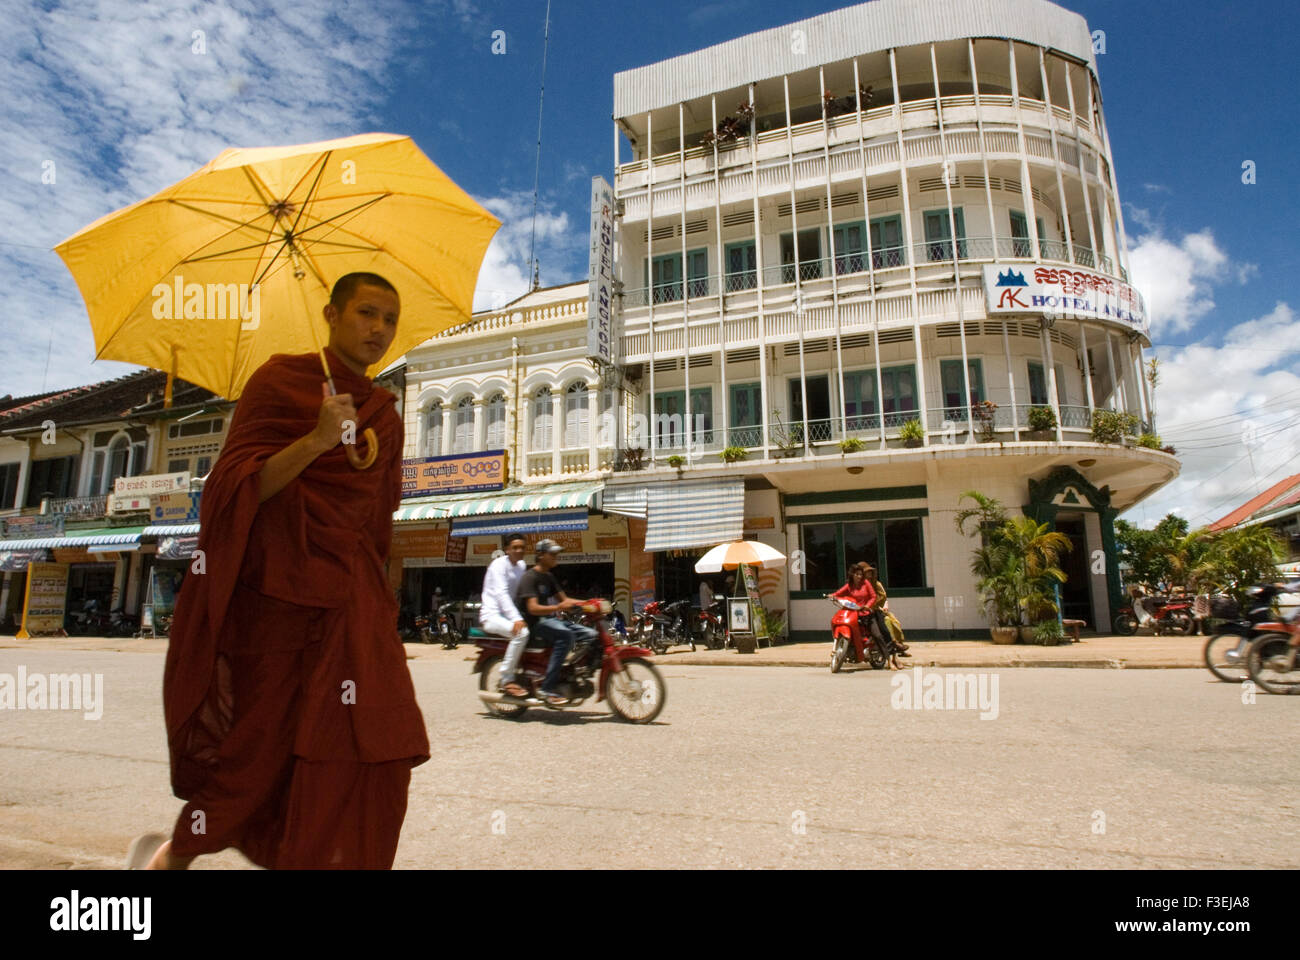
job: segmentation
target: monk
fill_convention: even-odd
[[[202,500],[199,554],[177,598],[164,674],[164,702],[174,794],[186,801],[169,839],[155,833],[136,840],[129,865],[184,870],[195,856],[234,846],[263,868],[391,868],[406,810],[411,769],[429,758],[428,740],[396,629],[397,606],[384,571],[390,550],[392,513],[400,503],[403,427],[389,392],[372,384],[365,371],[385,354],[394,336],[401,304],[391,283],[376,274],[349,274],[338,281],[323,312],[331,330],[326,353],[338,395],[328,395],[319,354],[274,355],[253,374],[239,400],[224,448],[206,484]],[[365,454],[365,428],[375,430],[379,456],[367,470],[353,468],[343,442],[355,436],[354,453]]]

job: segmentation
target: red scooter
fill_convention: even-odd
[[[1172,599],[1140,596],[1134,598],[1132,605],[1121,609],[1111,625],[1117,634],[1128,636],[1135,634],[1140,627],[1150,627],[1157,636],[1165,632],[1189,636],[1195,627],[1192,611],[1193,601],[1189,599]]]
[[[859,640],[853,642],[854,627],[861,617],[869,616],[869,612],[852,601],[833,596],[828,598],[838,607],[832,618],[831,625],[833,643],[830,668],[832,673],[837,673],[848,658],[855,663],[869,663],[872,669],[883,669],[889,661],[889,655],[869,629],[869,624],[863,621],[864,629],[858,630]]]
[[[580,607],[583,623],[597,631],[598,637],[591,645],[570,652],[555,692],[569,701],[556,707],[535,694],[547,672],[551,651],[531,635],[514,680],[530,692],[527,697],[515,698],[499,690],[500,668],[510,638],[486,633],[476,628],[471,628],[470,637],[480,649],[472,672],[479,674],[479,697],[495,715],[512,719],[520,719],[529,707],[543,706],[549,709],[566,710],[580,705],[594,694],[597,702],[605,699],[616,716],[631,723],[649,723],[658,716],[666,701],[666,691],[662,675],[646,658],[653,655],[650,649],[616,642],[611,636],[605,618],[612,612],[612,605],[606,600],[589,600]]]

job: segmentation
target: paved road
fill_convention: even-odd
[[[467,867],[528,864],[588,867],[1300,867],[1300,825],[1293,737],[1300,701],[1263,694],[1243,705],[1241,691],[1189,670],[998,670],[997,719],[982,720],[977,710],[908,710],[891,707],[891,677],[912,674],[664,665],[670,696],[658,723],[638,727],[614,721],[603,705],[564,715],[538,710],[519,723],[486,716],[473,692],[469,663],[452,656],[410,662],[432,742],[433,760],[416,769],[397,867]],[[0,650],[0,672],[102,672],[106,706],[101,720],[55,711],[0,711],[0,867],[114,867],[133,834],[170,825],[181,804],[169,792],[159,687],[163,657],[154,653]],[[197,862],[212,868],[247,865],[234,851]]]

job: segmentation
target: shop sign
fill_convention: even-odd
[[[162,494],[151,498],[150,510],[152,522],[156,524],[191,522],[199,520],[201,491]]]
[[[402,525],[397,525],[393,530],[390,554],[404,557],[443,557],[446,551],[449,531],[446,527],[409,529]]]
[[[158,475],[146,475],[131,477],[118,477],[114,483],[114,494],[133,494],[145,497],[174,492],[188,492],[192,474],[188,471],[174,473]]]
[[[466,559],[468,539],[463,537],[448,537],[445,555],[445,561],[451,563],[465,563]]]
[[[133,493],[125,494],[114,493],[107,496],[106,513],[110,515],[139,511],[146,511],[151,509],[151,500],[150,496]]]
[[[771,530],[775,528],[775,517],[745,517],[743,520],[743,528],[745,531],[758,530]]]
[[[628,546],[628,541],[626,537],[604,537],[598,536],[596,539],[596,546],[598,550],[611,550],[626,549]]]
[[[402,497],[406,498],[441,493],[460,493],[498,490],[505,487],[508,455],[503,449],[473,454],[409,459],[402,461]]]
[[[27,571],[27,585],[21,629],[17,636],[24,639],[34,635],[60,633],[63,629],[68,576],[68,565],[61,563],[48,563],[38,562],[29,564]]]
[[[62,564],[83,563],[115,563],[119,558],[119,552],[104,552],[90,553],[86,547],[70,547],[68,548],[56,548],[52,550],[55,561]]]
[[[589,242],[589,291],[587,311],[588,335],[588,357],[599,364],[612,365],[615,361],[613,266],[614,196],[612,186],[601,176],[592,177]]]
[[[54,514],[44,516],[25,516],[5,518],[2,522],[5,536],[12,539],[28,539],[64,536],[65,514]]]

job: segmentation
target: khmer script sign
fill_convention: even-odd
[[[1132,286],[1117,279],[1093,272],[1074,268],[995,263],[985,266],[983,277],[989,315],[1023,314],[1050,315],[1060,319],[1099,319],[1120,322],[1146,333],[1148,322],[1144,299]]]

